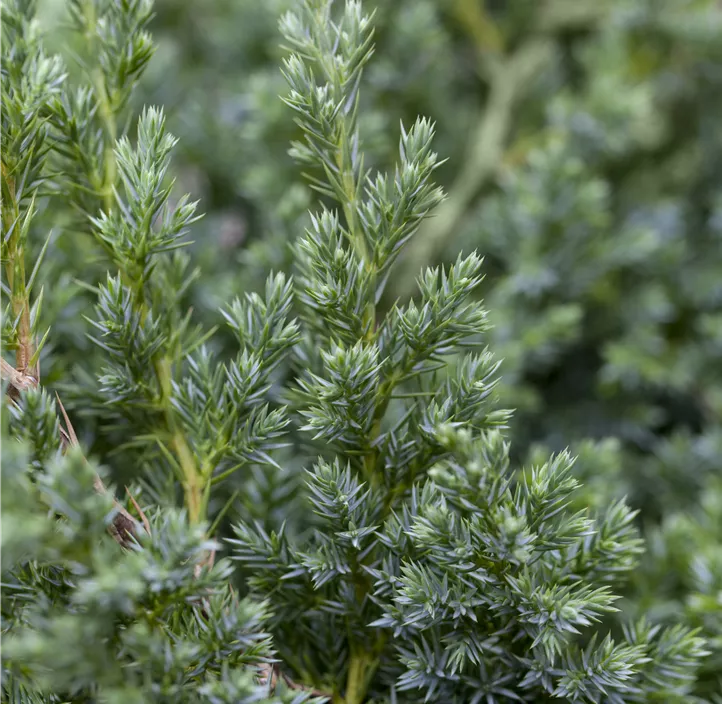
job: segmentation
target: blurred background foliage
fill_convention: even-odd
[[[383,305],[412,294],[420,267],[454,260],[459,250],[478,250],[485,258],[484,296],[494,328],[488,343],[503,361],[501,394],[507,407],[517,408],[510,432],[518,458],[528,460],[571,445],[592,504],[626,493],[639,512],[649,544],[647,562],[630,591],[627,608],[674,621],[683,610],[722,646],[722,171],[722,5],[713,0],[368,0],[368,9],[376,8],[376,56],[365,78],[361,131],[372,169],[392,164],[399,119],[408,124],[420,113],[437,122],[436,150],[449,160],[437,173],[449,197],[408,248]],[[207,214],[192,230],[191,264],[200,272],[186,294],[198,320],[209,327],[220,323],[220,304],[262,285],[268,270],[288,267],[290,242],[302,232],[312,196],[286,152],[299,133],[278,96],[286,91],[278,66],[283,55],[276,22],[291,0],[157,0],[152,30],[159,48],[133,101],[165,106],[169,129],[180,139],[174,166],[181,192],[190,191]],[[42,310],[54,330],[43,356],[44,379],[66,389],[66,404],[77,413],[93,409],[86,395],[98,355],[85,337],[94,281],[106,273],[102,254],[68,216],[68,227],[56,233],[43,275],[54,292]],[[282,480],[274,487],[258,474],[248,484],[249,503],[264,520],[276,521],[272,503],[289,495]],[[50,45],[68,54],[61,0],[43,0]],[[95,454],[113,466],[108,435],[98,431],[91,411],[80,426]],[[699,694],[711,697],[722,691],[720,657],[711,657]],[[221,327],[213,344],[230,352],[234,342]]]

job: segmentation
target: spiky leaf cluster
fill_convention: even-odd
[[[348,2],[337,21],[330,3],[305,2],[299,12],[285,17],[280,26],[294,52],[284,65],[291,92],[287,102],[297,112],[306,141],[291,148],[298,161],[321,168],[326,180],[311,176],[314,187],[339,205],[338,211],[322,207],[297,248],[299,303],[306,334],[297,352],[298,388],[290,397],[321,456],[308,472],[309,507],[317,517],[313,530],[304,539],[242,523],[235,528],[234,557],[243,564],[251,591],[275,604],[271,625],[282,661],[292,675],[348,704],[369,701],[495,702],[561,700],[572,702],[647,701],[659,697],[682,702],[691,688],[690,664],[705,655],[703,641],[687,629],[664,631],[641,620],[616,641],[600,623],[614,610],[614,585],[636,565],[640,547],[630,509],[621,501],[596,516],[572,507],[577,486],[566,453],[523,472],[511,470],[502,431],[510,414],[495,409],[493,357],[478,350],[487,329],[486,314],[473,296],[481,281],[478,256],[460,257],[452,267],[426,270],[418,280],[419,298],[382,314],[376,306],[398,248],[427,214],[428,200],[414,207],[414,197],[425,189],[437,202],[441,194],[431,183],[430,125],[423,120],[401,135],[400,161],[393,180],[365,175],[356,123],[360,61],[368,58],[367,23],[357,3]]]
[[[75,450],[62,457],[57,449],[29,479],[29,446],[3,432],[2,578],[3,584],[3,699],[12,702],[87,700],[136,702],[261,702],[271,704],[308,701],[310,697],[281,687],[274,697],[260,681],[261,668],[273,660],[269,635],[263,631],[268,614],[267,605],[240,598],[228,582],[232,567],[227,560],[218,561],[212,568],[202,566],[205,554],[212,546],[200,526],[190,526],[183,512],[173,508],[157,509],[150,515],[148,529],[130,549],[123,551],[109,536],[106,529],[115,509],[109,495],[89,491],[96,469]],[[48,416],[55,410],[48,401]],[[21,417],[28,422],[29,409]]]
[[[79,212],[82,234],[97,244],[107,276],[85,287],[98,303],[86,323],[95,351],[85,375],[92,382],[74,385],[74,406],[97,418],[88,431],[107,454],[143,473],[138,533],[119,544],[107,534],[122,506],[102,485],[107,474],[80,456],[71,427],[59,428],[57,410],[43,389],[14,395],[3,463],[11,504],[3,508],[3,564],[4,694],[16,701],[304,702],[316,694],[341,704],[384,702],[688,702],[708,644],[685,624],[664,629],[654,620],[614,616],[619,590],[643,550],[627,503],[596,498],[590,511],[566,451],[520,468],[510,460],[504,433],[511,414],[497,407],[497,362],[486,347],[489,321],[476,296],[483,285],[479,255],[458,256],[451,265],[424,267],[411,300],[384,305],[403,248],[424,232],[444,194],[431,180],[441,163],[431,147],[435,127],[425,118],[400,129],[395,166],[377,173],[367,170],[360,126],[362,74],[372,55],[372,19],[352,0],[339,9],[326,0],[304,0],[280,22],[291,55],[282,67],[301,138],[290,151],[322,199],[292,250],[297,276],[271,275],[262,294],[249,293],[222,307],[227,329],[219,355],[212,326],[198,323],[187,303],[194,276],[185,236],[197,218],[189,197],[176,199],[170,159],[176,140],[166,131],[164,112],[151,107],[126,121],[130,91],[151,56],[148,2],[70,3],[72,17],[86,44],[86,88],[62,90],[48,102],[47,150],[39,167],[55,175],[66,202],[49,201],[48,212],[67,225],[67,205]],[[557,211],[570,207],[577,254],[594,252],[598,233],[608,227],[603,179],[581,180],[589,164],[553,146],[534,153],[530,179],[513,174],[502,184],[529,209],[522,219],[501,197],[498,212],[535,236],[517,238],[510,261],[558,227]],[[499,38],[486,30],[480,30],[492,47],[483,68],[496,91],[508,78],[516,90],[537,53],[521,51],[505,63]],[[213,539],[228,512],[261,520],[237,522],[231,546],[248,597],[237,598],[231,564]],[[532,273],[511,289],[532,298],[561,290],[548,272]],[[614,447],[598,445],[583,471],[614,464]],[[573,290],[579,293],[605,262],[590,261]],[[711,631],[710,600],[691,615]],[[510,52],[523,28],[509,9]],[[577,320],[569,306],[560,312],[558,331]],[[301,482],[294,470],[308,452],[313,455]],[[30,27],[32,2],[14,6]],[[24,262],[16,245],[7,258]],[[19,310],[29,316],[26,291]]]
[[[48,162],[53,145],[50,122],[52,105],[62,91],[66,73],[65,66],[58,56],[48,55],[44,50],[38,25],[34,20],[35,1],[14,0],[3,4],[1,12],[2,26],[2,165],[1,197],[2,201],[2,237],[1,256],[4,270],[2,293],[6,300],[3,310],[2,342],[4,349],[16,351],[16,367],[33,374],[45,338],[36,347],[28,342],[39,332],[42,298],[42,289],[31,304],[31,294],[37,282],[38,266],[50,240],[47,234],[35,266],[26,273],[25,255],[32,247],[30,236],[33,220],[38,210],[38,200],[51,189],[52,170]]]

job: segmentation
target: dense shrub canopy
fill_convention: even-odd
[[[8,0],[2,7],[2,137],[3,319],[2,568],[3,694],[10,701],[331,702],[722,702],[722,559],[720,548],[722,425],[722,243],[718,169],[722,10],[711,0],[568,2],[433,0],[332,4],[323,0],[220,0],[203,9],[174,0]]]

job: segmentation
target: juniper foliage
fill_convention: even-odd
[[[492,325],[487,338],[504,365],[499,391],[503,405],[516,408],[509,432],[515,463],[543,463],[545,455],[571,445],[576,455],[575,475],[583,481],[585,500],[598,508],[627,494],[640,513],[639,523],[657,545],[661,539],[655,525],[683,512],[695,527],[695,543],[715,551],[719,536],[698,505],[720,469],[719,186],[720,6],[713,0],[569,2],[562,0],[487,2],[472,0],[367,1],[375,10],[377,56],[366,68],[359,120],[367,164],[387,169],[394,159],[396,124],[424,113],[435,120],[437,150],[451,159],[435,173],[450,195],[402,255],[406,269],[394,274],[379,309],[392,305],[398,291],[415,294],[414,278],[422,266],[453,262],[461,248],[485,254],[483,293]],[[164,46],[145,83],[149,95],[177,106],[172,128],[180,133],[183,164],[210,209],[197,255],[214,275],[200,279],[193,299],[197,310],[213,311],[220,292],[233,286],[256,287],[262,268],[286,266],[284,242],[295,237],[309,200],[292,166],[283,167],[282,150],[295,135],[276,95],[280,93],[274,15],[290,1],[217,3],[201,18],[182,2],[160,0],[156,33]],[[664,619],[676,623],[695,594],[694,580],[670,580]],[[658,573],[651,559],[639,569],[651,572],[631,594],[642,614],[657,600]],[[695,691],[705,697],[722,689],[714,660],[710,659]]]
[[[270,637],[266,631],[267,605],[239,597],[228,580],[233,568],[228,560],[221,560],[211,568],[196,569],[203,555],[214,546],[199,526],[190,524],[185,512],[171,506],[160,507],[149,515],[149,534],[142,533],[133,548],[123,552],[106,531],[115,509],[109,496],[92,492],[94,469],[77,450],[61,455],[57,435],[22,444],[4,428],[2,473],[3,669],[3,700],[10,702],[104,701],[109,702],[297,702],[310,700],[281,686],[273,698],[248,664],[259,666],[272,660]],[[56,407],[44,391],[28,391],[12,421],[20,427],[56,423]],[[28,470],[40,460],[36,452],[44,452],[43,464],[31,475]]]
[[[474,253],[447,269],[428,269],[419,279],[420,298],[379,317],[376,307],[392,256],[442,194],[429,183],[437,158],[430,150],[431,126],[423,119],[401,134],[398,165],[392,174],[373,176],[364,171],[356,123],[359,71],[369,55],[368,20],[352,2],[335,24],[328,3],[309,3],[281,23],[292,53],[283,66],[291,91],[288,99],[306,139],[291,150],[298,161],[317,170],[308,175],[315,189],[341,206],[343,218],[323,206],[298,246],[300,313],[308,331],[299,366],[298,392],[293,395],[309,433],[325,447],[307,476],[311,505],[321,523],[304,541],[239,524],[233,542],[236,558],[246,566],[250,590],[275,604],[272,625],[283,661],[308,682],[350,702],[378,699],[474,702],[563,698],[569,701],[645,701],[656,696],[682,700],[689,690],[685,663],[700,652],[685,630],[661,632],[643,621],[628,627],[619,642],[585,630],[614,608],[610,585],[635,565],[639,544],[631,524],[634,514],[621,502],[596,517],[569,508],[576,485],[566,453],[521,473],[511,470],[502,431],[509,414],[494,409],[495,364],[489,352],[472,351],[486,330],[486,314],[470,296],[479,283],[480,260]]]
[[[74,88],[57,58],[46,59],[34,22],[32,1],[5,4],[3,21],[12,41],[3,43],[3,105],[18,105],[3,128],[3,240],[13,315],[5,314],[4,343],[16,351],[3,443],[3,692],[13,702],[49,701],[335,702],[688,701],[708,644],[686,625],[664,629],[642,617],[614,631],[614,601],[643,549],[625,501],[589,510],[566,451],[524,468],[515,468],[504,433],[511,416],[496,403],[497,363],[484,343],[490,325],[478,299],[482,260],[474,253],[421,272],[413,301],[381,307],[401,251],[444,198],[432,179],[441,162],[431,147],[434,126],[423,118],[400,130],[396,167],[386,172],[368,171],[359,134],[360,88],[373,49],[372,20],[354,0],[339,9],[324,0],[304,0],[280,22],[290,54],[282,66],[290,91],[284,99],[302,134],[290,151],[321,198],[303,236],[293,245],[294,277],[271,275],[263,295],[249,294],[226,305],[222,315],[237,348],[227,360],[214,351],[214,331],[194,322],[185,297],[193,278],[184,235],[197,219],[195,202],[175,198],[169,160],[176,141],[167,131],[162,110],[143,109],[134,132],[121,127],[129,109],[129,92],[150,58],[149,3],[70,3],[71,17],[89,45],[85,87]],[[93,241],[107,276],[87,283],[96,309],[84,322],[103,369],[73,388],[96,419],[93,429],[123,462],[139,467],[143,480],[130,493],[137,520],[129,545],[113,541],[107,530],[123,507],[105,486],[106,471],[83,458],[64,414],[38,382],[39,347],[24,266],[33,251],[31,228],[54,218]],[[250,520],[247,502],[263,493],[276,494],[288,523],[276,531]],[[215,559],[215,535],[226,511],[236,511],[231,558]],[[291,450],[315,458],[301,476],[284,466]],[[34,198],[43,198],[46,219],[35,219]],[[287,480],[299,496],[273,488]]]
[[[267,302],[253,297],[232,307],[228,317],[241,316],[241,343],[254,352],[242,354],[232,372],[215,366],[203,351],[189,365],[184,389],[170,377],[199,343],[198,334],[177,302],[188,282],[188,259],[176,250],[194,216],[195,204],[173,200],[167,174],[174,138],[165,132],[162,111],[151,108],[141,114],[134,144],[119,127],[132,88],[153,50],[145,29],[151,8],[147,2],[68,3],[69,14],[90,50],[78,86],[72,82],[61,58],[45,52],[32,1],[3,3],[2,163],[3,293],[9,301],[3,320],[3,348],[15,352],[14,365],[3,359],[3,384],[9,400],[3,411],[2,573],[3,697],[13,702],[72,701],[304,702],[313,694],[274,681],[273,693],[262,680],[273,658],[265,603],[240,598],[230,580],[233,570],[229,560],[212,560],[216,547],[205,511],[213,478],[210,470],[195,484],[197,452],[226,474],[251,458],[266,463],[265,447],[284,422],[279,411],[266,412],[261,401],[276,353],[293,341],[294,326],[282,324],[290,292],[281,275],[270,282]],[[42,343],[52,335],[38,336],[42,295],[34,292],[50,237],[38,247],[37,234],[47,222],[81,233],[105,252],[106,282],[95,288],[86,284],[97,301],[97,315],[82,324],[102,354],[104,367],[97,384],[86,388],[90,412],[95,398],[102,399],[107,433],[126,462],[141,462],[144,469],[156,468],[152,487],[171,490],[141,510],[123,536],[113,529],[120,514],[134,520],[105,484],[107,472],[82,458],[72,425],[59,422],[59,410],[40,377]],[[184,419],[205,405],[208,424],[189,423],[197,435],[182,434]],[[192,382],[200,377],[214,397],[199,401]],[[165,464],[146,456],[149,445]]]

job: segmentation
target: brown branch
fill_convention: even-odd
[[[149,521],[144,513],[138,504],[135,498],[126,486],[126,492],[129,498],[137,512],[143,523],[145,529],[148,534],[152,533]]]
[[[332,695],[328,693],[310,686],[297,683],[291,679],[289,675],[281,672],[279,663],[265,663],[259,667],[261,674],[259,678],[259,684],[269,687],[269,694],[273,694],[277,686],[280,677],[290,689],[298,691],[304,691],[316,697],[323,697],[331,699]]]
[[[279,673],[288,687],[294,690],[298,690],[308,692],[314,696],[332,698],[329,693],[304,685],[294,682],[289,676],[284,673]]]
[[[113,497],[114,504],[118,512],[109,527],[109,531],[116,541],[123,547],[130,547],[134,542],[134,538],[138,533],[139,524],[132,516],[120,503],[117,498]],[[68,447],[80,447],[76,434],[65,409],[57,393],[56,398],[65,422],[66,428],[61,427],[64,449]],[[99,475],[95,472],[94,483],[95,490],[100,494],[109,494],[108,490]],[[146,530],[150,533],[148,521],[140,511]]]
[[[8,393],[11,399],[16,402],[20,393],[29,389],[37,387],[38,383],[38,379],[34,376],[18,370],[8,363],[4,358],[0,357],[0,378],[9,382],[10,387]]]
[[[12,402],[16,404],[21,393],[38,386],[38,381],[36,377],[13,368],[4,358],[0,357],[0,377],[9,382],[10,388],[8,394]],[[116,541],[124,547],[129,547],[133,540],[133,536],[137,535],[138,523],[114,496],[114,503],[118,511],[109,529]],[[56,393],[57,401],[64,419],[66,427],[60,426],[61,444],[64,451],[69,447],[78,447],[79,443],[76,434],[62,403]],[[94,479],[94,488],[100,494],[109,493],[97,472]],[[138,510],[146,530],[150,534],[150,526],[146,518],[131,496],[131,499]]]

